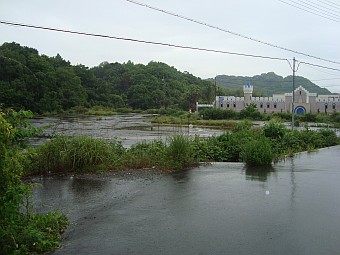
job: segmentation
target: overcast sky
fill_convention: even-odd
[[[134,4],[125,0],[99,0],[95,1],[83,0],[61,0],[57,1],[37,0],[26,1],[20,0],[0,0],[0,20],[99,34],[150,41],[239,53],[292,59],[294,57],[300,61],[340,69],[340,64],[329,63],[273,47],[201,25]],[[330,20],[293,7],[278,0],[212,0],[208,1],[186,0],[137,0],[140,2],[239,34],[289,49],[329,60],[340,62],[340,0],[303,1],[307,3],[323,4],[328,9],[324,16],[330,17],[331,12],[336,21]],[[151,61],[159,61],[202,78],[210,78],[220,74],[251,76],[272,71],[284,77],[293,73],[287,61],[251,58],[218,53],[198,51],[101,38],[97,38],[11,26],[0,24],[0,44],[13,41],[37,49],[40,54],[54,56],[58,53],[73,64],[83,64],[89,67],[98,65],[103,61],[123,63],[129,61],[146,64]],[[300,64],[297,75],[304,76],[320,86],[328,88],[330,91],[340,93],[340,72]],[[284,1],[293,4],[290,0]]]

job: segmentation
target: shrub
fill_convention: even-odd
[[[265,124],[263,128],[262,129],[265,136],[272,139],[282,139],[282,138],[285,134],[286,130],[285,126],[281,123],[280,123],[273,121],[268,122],[270,123]]]
[[[164,169],[166,164],[165,152],[166,148],[165,144],[161,141],[153,141],[149,143],[145,142],[138,143],[134,145],[123,153],[114,166],[114,168],[119,169],[139,169],[155,167],[159,169]]]
[[[267,139],[262,139],[260,140],[253,140],[246,143],[242,146],[241,155],[242,160],[248,165],[251,166],[257,166],[270,165],[274,159],[274,155],[272,151],[271,144]]]
[[[327,147],[331,146],[338,145],[340,144],[340,139],[333,130],[327,129],[321,129],[320,128],[319,133],[321,137],[323,142],[321,146],[322,147]]]
[[[208,119],[213,120],[232,119],[236,119],[237,117],[237,112],[236,112],[232,110],[226,110],[214,108],[203,108],[205,109],[200,110],[199,114],[202,115],[203,115],[203,119],[208,120]]]
[[[167,148],[167,156],[169,157],[171,165],[176,169],[183,169],[193,165],[197,164],[197,162],[194,157],[193,145],[192,144],[189,137],[182,135],[177,135],[170,138],[169,139],[169,145]]]
[[[45,215],[33,214],[30,212],[28,204],[30,192],[30,186],[22,182],[22,178],[24,173],[24,163],[29,161],[25,153],[21,150],[25,139],[37,131],[28,123],[27,119],[31,117],[33,113],[26,111],[22,111],[16,112],[11,110],[3,111],[0,107],[0,205],[0,254],[27,254],[32,252],[43,253],[59,247],[60,243],[60,234],[68,224],[65,215],[53,213]]]

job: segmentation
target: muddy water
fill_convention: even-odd
[[[130,147],[132,144],[143,141],[151,141],[156,139],[160,139],[164,140],[168,137],[175,134],[188,134],[192,136],[199,135],[202,137],[206,137],[223,133],[223,131],[206,128],[192,126],[166,125],[152,124],[150,121],[152,115],[147,115],[135,114],[133,115],[123,115],[96,117],[87,117],[49,118],[41,118],[33,119],[32,122],[33,126],[44,128],[45,138],[40,138],[32,140],[33,145],[38,145],[46,141],[49,137],[57,134],[61,134],[69,136],[80,135],[86,135],[98,138],[103,138],[107,140],[117,140],[122,142],[125,147]]]
[[[250,169],[239,163],[221,163],[204,166],[173,175],[164,175],[148,173],[128,173],[119,175],[93,176],[35,179],[41,186],[34,190],[34,197],[37,202],[36,207],[41,211],[59,209],[67,213],[72,223],[64,236],[62,248],[53,254],[300,254],[339,254],[340,246],[340,170],[340,145],[311,153],[303,153],[293,158],[279,163],[270,168]]]

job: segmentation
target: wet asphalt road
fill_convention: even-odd
[[[340,170],[340,145],[313,153],[303,153],[294,158],[279,163],[268,169],[246,169],[242,163],[221,163],[204,166],[174,175],[162,175],[150,173],[110,176],[91,176],[37,179],[43,185],[34,191],[34,196],[41,210],[59,209],[67,213],[72,223],[63,236],[63,247],[53,254],[292,254],[340,254]]]

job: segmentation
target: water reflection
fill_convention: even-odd
[[[82,196],[92,192],[99,192],[106,188],[106,187],[108,183],[107,181],[92,179],[73,178],[70,187],[71,185],[71,190],[74,194],[76,196]]]
[[[245,166],[245,172],[246,180],[265,182],[266,182],[271,173],[275,172],[275,169],[271,165],[269,166]]]
[[[175,173],[171,175],[175,181],[179,183],[183,183],[188,182],[189,178],[189,171],[180,171],[182,172]]]

